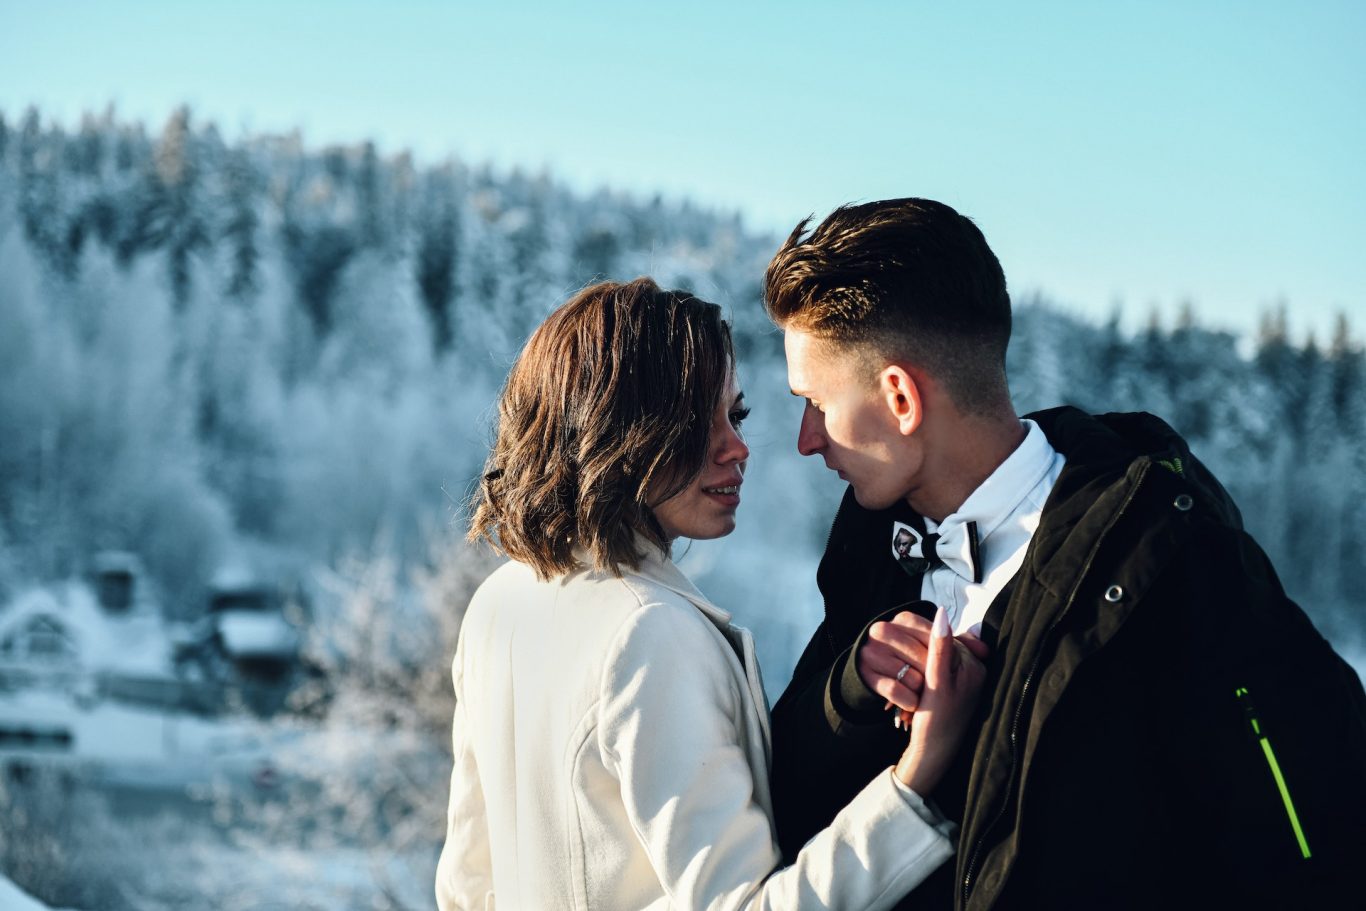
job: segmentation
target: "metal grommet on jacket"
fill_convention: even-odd
[[[1193,498],[1188,493],[1182,493],[1177,496],[1173,502],[1173,506],[1179,511],[1185,512],[1190,510],[1194,504]]]
[[[1112,585],[1104,592],[1104,599],[1108,602],[1115,603],[1120,601],[1124,595],[1124,591],[1122,587],[1118,585]]]

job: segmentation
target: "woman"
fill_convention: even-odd
[[[591,286],[561,307],[534,333],[511,371],[499,405],[499,425],[469,537],[493,542],[512,559],[480,586],[465,616],[453,669],[457,699],[448,832],[435,883],[440,909],[549,909],[889,907],[952,853],[948,824],[922,802],[952,756],[982,679],[982,666],[946,635],[942,617],[929,647],[925,692],[899,765],[874,779],[785,869],[779,869],[767,783],[768,718],[751,639],[690,583],[668,558],[675,538],[718,538],[733,531],[748,451],[739,430],[746,413],[735,376],[729,331],[717,306],[640,280]]]

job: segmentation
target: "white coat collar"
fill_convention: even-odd
[[[731,626],[732,614],[717,606],[707,598],[659,547],[638,533],[635,537],[636,551],[644,555],[636,569],[621,566],[622,575],[639,577],[677,593],[695,605],[717,625],[723,627]],[[579,563],[591,569],[593,565],[592,557],[584,548],[574,547],[573,555]]]

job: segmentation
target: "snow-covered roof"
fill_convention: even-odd
[[[136,554],[125,551],[99,551],[91,559],[91,570],[96,573],[107,573],[116,572],[127,573],[139,577],[143,576],[143,567],[140,559]]]
[[[75,638],[59,618],[46,615],[37,615],[7,629],[0,637],[0,659],[24,662],[38,662],[76,665],[80,652]]]
[[[210,591],[258,590],[264,586],[260,573],[245,561],[237,560],[224,563],[213,573],[208,586]]]
[[[300,641],[296,630],[279,613],[241,610],[226,610],[217,614],[217,627],[226,650],[235,657],[245,658],[266,657],[287,659],[296,656]]]
[[[31,663],[78,663],[88,629],[73,619],[49,590],[35,589],[21,595],[10,607],[0,612],[0,661]],[[60,639],[60,647],[53,649],[36,648],[36,637]]]
[[[171,652],[167,631],[158,614],[150,608],[119,615],[110,615],[99,607],[91,590],[83,584],[70,583],[49,588],[35,588],[21,593],[7,606],[0,608],[0,645],[9,639],[31,638],[34,633],[44,631],[69,643],[71,652],[53,653],[46,659],[40,654],[0,654],[0,661],[15,660],[30,664],[75,664],[85,669],[157,676],[171,674]]]

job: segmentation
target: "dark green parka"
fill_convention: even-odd
[[[996,599],[987,615],[988,685],[975,719],[978,731],[932,798],[948,816],[961,822],[957,856],[903,902],[906,909],[1234,907],[1308,907],[1322,899],[1366,908],[1366,878],[1348,876],[1366,849],[1366,698],[1359,679],[1286,596],[1266,556],[1246,533],[1228,495],[1167,424],[1148,414],[1090,416],[1071,407],[1030,414],[1066,461],[1017,576]],[[918,598],[920,579],[908,577],[886,552],[891,520],[919,521],[903,504],[878,513],[862,509],[846,493],[818,573],[827,613],[773,711],[773,795],[780,843],[789,857],[873,776],[898,757],[906,739],[858,678],[850,656],[869,623]]]

